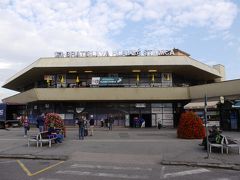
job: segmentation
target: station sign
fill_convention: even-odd
[[[136,103],[135,106],[137,108],[146,108],[146,104],[144,103]]]
[[[118,57],[127,56],[170,56],[175,55],[173,49],[171,50],[143,50],[137,49],[139,50],[125,50],[109,51],[69,51],[63,52],[61,51],[55,52],[54,57],[59,58],[71,58],[88,57],[103,57],[114,56]]]

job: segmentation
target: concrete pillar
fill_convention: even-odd
[[[218,71],[219,71],[221,77],[220,78],[216,78],[215,81],[216,82],[220,82],[225,80],[225,67],[223,65],[219,64],[215,65],[213,65],[213,68],[217,70]]]

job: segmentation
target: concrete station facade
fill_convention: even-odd
[[[134,119],[142,117],[146,123],[146,127],[155,127],[159,121],[163,126],[172,127],[176,127],[181,113],[186,109],[203,109],[203,101],[206,93],[210,104],[212,104],[211,108],[219,110],[219,98],[222,97],[234,104],[236,100],[240,99],[240,80],[235,80],[225,81],[225,71],[224,66],[219,64],[211,67],[194,59],[187,53],[178,49],[166,51],[127,51],[109,54],[108,52],[94,52],[86,51],[76,52],[56,53],[54,57],[39,59],[9,79],[2,87],[20,92],[20,93],[2,100],[7,103],[25,103],[30,117],[33,122],[39,112],[55,112],[60,114],[67,124],[74,124],[75,117],[83,114],[87,116],[93,115],[98,125],[101,119],[106,119],[110,114],[115,118],[114,124],[118,126],[135,127]],[[240,129],[239,120],[239,113],[236,108],[237,128]],[[221,121],[221,117],[217,119],[213,121]],[[221,114],[217,111],[216,115]]]

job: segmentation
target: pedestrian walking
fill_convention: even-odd
[[[113,122],[114,124],[114,119],[112,115],[110,115],[109,120],[109,130],[112,130]]]
[[[44,128],[44,122],[45,120],[44,113],[43,113],[37,117],[37,126],[39,130],[39,132],[43,132]]]
[[[78,124],[79,128],[79,139],[83,140],[84,138],[84,128],[85,126],[84,117],[79,118],[81,119],[77,118],[76,119],[76,124]]]
[[[138,128],[139,126],[139,118],[138,117],[134,117],[133,122],[133,127]]]
[[[109,118],[107,116],[104,122],[105,124],[105,126],[108,130],[109,126]]]
[[[24,137],[27,137],[27,134],[30,129],[30,126],[27,114],[26,112],[25,114],[21,116],[21,120],[24,130]]]
[[[101,123],[101,127],[104,127],[104,121],[102,117],[100,121]]]
[[[161,129],[162,128],[162,124],[160,120],[159,119],[157,125],[158,129]]]
[[[88,136],[88,121],[84,116],[84,136]]]
[[[89,123],[90,127],[90,136],[93,136],[94,126],[94,119],[92,114],[90,117]]]

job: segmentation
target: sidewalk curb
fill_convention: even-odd
[[[0,158],[13,159],[34,159],[49,160],[67,160],[68,158],[68,156],[64,155],[58,156],[60,155],[37,155],[21,154],[22,155],[18,154],[0,154]]]
[[[193,162],[177,161],[172,161],[162,160],[160,164],[165,165],[181,165],[197,167],[204,167],[211,168],[228,169],[233,170],[240,171],[240,164],[229,164],[217,163],[213,163],[197,162]]]

